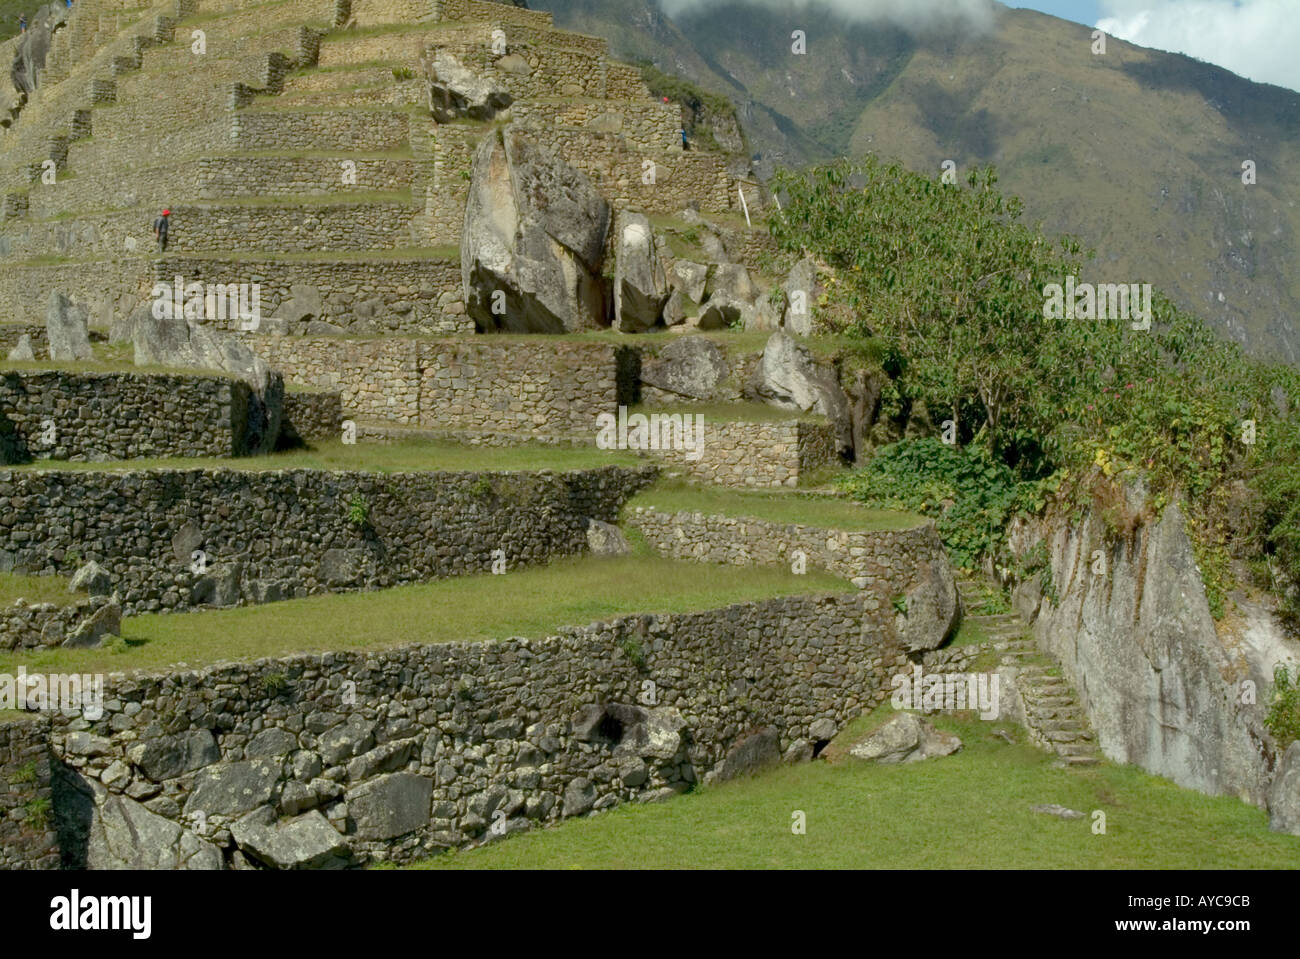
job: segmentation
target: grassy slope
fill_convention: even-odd
[[[765,160],[796,165],[869,150],[900,158],[915,169],[937,172],[942,161],[997,163],[1006,190],[1025,196],[1029,213],[1055,230],[1076,233],[1105,255],[1096,265],[1106,282],[1148,281],[1167,288],[1179,303],[1248,343],[1257,353],[1300,361],[1300,336],[1290,319],[1300,311],[1300,277],[1292,268],[1300,241],[1300,208],[1295,205],[1300,99],[1293,91],[1253,83],[1186,57],[1136,48],[1112,39],[1105,56],[1092,56],[1089,28],[1031,11],[1006,11],[991,34],[919,43],[879,25],[840,23],[812,11],[719,3],[673,22],[648,9],[645,0],[535,0],[534,5],[553,12],[559,25],[607,36],[616,52],[652,56],[658,64],[737,101],[751,142]],[[788,39],[793,28],[808,31],[809,55],[791,56]],[[1239,179],[1243,159],[1257,160],[1259,184],[1245,189]]]
[[[380,591],[317,596],[259,606],[178,614],[145,615],[123,621],[124,648],[0,653],[0,672],[11,672],[19,666],[54,671],[113,671],[162,667],[182,661],[191,665],[305,652],[390,647],[413,643],[435,643],[550,635],[557,626],[584,624],[624,614],[700,610],[784,595],[852,591],[845,581],[817,571],[799,577],[781,569],[711,566],[661,559],[644,552],[616,559],[564,558],[548,566],[510,571],[503,575],[478,575]]]
[[[306,469],[346,470],[382,473],[439,470],[445,471],[570,470],[614,465],[633,466],[643,464],[634,454],[599,449],[532,446],[510,447],[469,447],[447,442],[406,441],[389,444],[360,443],[346,446],[340,441],[318,443],[309,449],[255,457],[146,459],[94,463],[43,460],[4,468],[22,471],[56,470],[123,471],[155,468],[269,470]]]
[[[42,603],[50,603],[56,605],[64,605],[70,603],[78,595],[70,591],[68,578],[60,576],[41,576],[10,573],[0,573],[0,607],[8,606],[21,597],[31,604]]]
[[[1029,745],[1005,743],[991,734],[997,724],[939,716],[933,724],[959,733],[965,748],[951,757],[902,766],[881,766],[849,760],[782,767],[752,779],[716,785],[657,805],[621,807],[607,813],[513,836],[483,848],[444,855],[422,865],[433,868],[1096,868],[1295,868],[1300,861],[1300,839],[1268,832],[1266,814],[1231,797],[1207,797],[1129,767],[1106,764],[1086,770],[1053,768],[1053,757]],[[1030,811],[1032,804],[1058,803],[1086,813],[1082,820],[1062,820]],[[797,809],[807,814],[806,835],[791,834],[791,815]],[[1106,813],[1106,834],[1092,834],[1092,811]],[[853,724],[861,730],[873,719]]]

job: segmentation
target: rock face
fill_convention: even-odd
[[[1258,672],[1239,650],[1227,651],[1217,635],[1181,509],[1174,503],[1156,522],[1140,523],[1122,543],[1109,545],[1106,523],[1092,511],[1081,524],[1066,521],[1012,531],[1012,544],[1018,553],[1046,539],[1057,603],[1044,599],[1036,579],[1018,586],[1015,596],[1018,608],[1032,620],[1038,644],[1061,663],[1063,674],[1077,690],[1105,755],[1116,762],[1131,763],[1183,786],[1211,794],[1233,794],[1256,805],[1264,805],[1270,778],[1270,740],[1262,726],[1267,701],[1261,676],[1259,705],[1245,705],[1236,678],[1254,676]],[[1137,516],[1145,505],[1145,492],[1130,487],[1126,509]],[[1108,575],[1092,574],[1093,550],[1106,548]]]
[[[254,455],[273,451],[279,435],[283,409],[284,384],[282,377],[235,336],[207,325],[179,317],[155,317],[150,302],[145,302],[130,315],[129,328],[136,365],[159,365],[224,371],[245,380],[253,388],[253,399],[247,410],[247,450]]]
[[[448,123],[460,118],[483,121],[492,119],[497,112],[511,105],[513,97],[507,90],[490,79],[478,76],[462,64],[460,60],[446,51],[439,50],[431,61],[426,61],[426,73],[429,79],[428,102],[430,111],[438,123]]]
[[[701,336],[688,336],[676,340],[664,347],[655,358],[643,361],[641,377],[643,383],[687,399],[706,400],[715,398],[730,372],[724,351],[709,339]]]
[[[704,300],[709,271],[707,265],[685,260],[676,260],[671,268],[668,279],[675,289],[679,290],[691,300],[698,304]]]
[[[1290,744],[1278,765],[1268,793],[1268,809],[1270,816],[1270,829],[1300,836],[1300,740]]]
[[[72,576],[69,585],[70,591],[83,591],[92,595],[107,595],[111,590],[111,577],[107,570],[92,560],[80,567]]]
[[[111,793],[97,782],[86,780],[94,804],[86,852],[86,868],[94,870],[143,869],[222,869],[223,859],[220,850],[174,822],[154,813],[132,799]]]
[[[838,440],[842,452],[852,451],[853,438],[852,419],[847,398],[832,370],[815,361],[810,352],[783,331],[777,331],[767,342],[760,362],[750,382],[748,391],[761,400],[784,409],[818,413],[827,417],[836,427]]]
[[[961,740],[954,735],[936,729],[929,723],[912,713],[901,712],[849,748],[849,754],[855,758],[874,761],[883,764],[909,763],[952,754],[961,748]]]
[[[481,331],[558,333],[604,326],[606,296],[600,272],[611,210],[587,177],[510,125],[498,136],[486,137],[475,154],[461,247],[462,279],[467,313]]]
[[[631,333],[642,332],[658,324],[670,293],[663,267],[656,252],[653,234],[648,218],[638,213],[622,212],[618,217],[616,232],[617,238],[615,276],[615,308],[614,327],[621,332]]]
[[[956,584],[950,565],[942,559],[937,559],[918,568],[914,583],[903,595],[904,612],[899,612],[895,618],[895,626],[900,643],[908,652],[921,652],[939,648],[949,638],[959,621],[960,605]]]
[[[71,302],[60,292],[52,291],[47,309],[46,322],[50,359],[54,361],[81,361],[93,359],[94,355],[90,345],[88,333],[88,314],[84,308]]]

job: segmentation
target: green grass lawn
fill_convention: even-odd
[[[626,513],[638,507],[652,506],[662,512],[686,511],[733,517],[749,517],[785,524],[800,524],[822,528],[864,531],[906,529],[925,523],[925,518],[905,513],[869,509],[846,499],[781,492],[744,491],[698,486],[678,479],[664,479],[631,499],[624,508]]]
[[[629,409],[629,413],[694,414],[702,416],[706,424],[721,422],[777,422],[800,421],[816,423],[828,422],[824,416],[814,413],[788,410],[758,402],[699,402],[672,405],[656,404],[639,404]]]
[[[43,603],[51,603],[57,605],[64,605],[69,603],[79,595],[69,590],[69,580],[61,576],[41,576],[10,573],[0,573],[0,606],[8,606],[19,598],[25,598],[30,604]]]
[[[347,446],[340,441],[319,442],[310,448],[252,457],[138,459],[107,462],[74,462],[45,460],[4,468],[24,471],[51,470],[123,471],[160,468],[171,469],[233,469],[253,471],[300,469],[341,470],[383,473],[429,471],[461,471],[574,470],[612,465],[633,466],[646,463],[634,454],[587,447],[522,446],[518,447],[472,447],[449,442],[411,440],[386,444],[361,442]]]
[[[620,615],[711,609],[779,596],[852,590],[845,581],[816,570],[797,577],[785,570],[703,565],[659,558],[642,549],[632,556],[609,559],[589,557],[560,559],[547,566],[510,571],[503,575],[475,575],[380,591],[324,595],[257,606],[187,613],[147,615],[123,620],[122,640],[105,649],[79,650],[56,649],[0,654],[0,673],[20,666],[53,671],[109,671],[164,667],[181,661],[191,665],[318,651],[385,648],[412,643],[433,643],[544,636],[565,625],[582,625]]]
[[[991,735],[998,724],[937,715],[932,723],[960,735],[965,746],[953,756],[906,765],[882,766],[848,759],[780,767],[753,778],[706,787],[659,804],[626,806],[554,827],[515,835],[482,848],[449,853],[420,864],[417,868],[503,869],[625,868],[776,869],[1011,868],[1040,869],[1251,869],[1300,867],[1300,839],[1267,831],[1267,814],[1231,797],[1206,797],[1130,767],[1106,763],[1087,769],[1053,769],[1053,757],[1027,744],[1009,744]],[[1058,803],[1086,814],[1083,819],[1063,820],[1030,811],[1033,804]],[[798,809],[806,815],[806,835],[792,834],[792,814]],[[1093,810],[1105,812],[1105,835],[1093,834]]]

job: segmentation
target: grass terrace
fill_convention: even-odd
[[[662,479],[652,487],[632,498],[624,507],[626,513],[638,507],[653,507],[660,512],[673,513],[684,511],[740,518],[745,517],[785,524],[800,524],[819,528],[858,531],[874,531],[907,529],[929,522],[924,517],[907,513],[868,509],[852,501],[824,496],[803,496],[787,492],[745,491],[695,485],[680,479]]]
[[[69,589],[69,580],[61,576],[41,576],[10,573],[0,573],[0,607],[10,605],[20,598],[25,599],[29,604],[46,603],[65,606],[79,596]]]
[[[1105,763],[1085,769],[1056,768],[1054,757],[1026,743],[1020,728],[950,715],[929,716],[934,725],[960,735],[964,748],[950,757],[903,765],[878,765],[834,756],[835,745],[852,741],[890,716],[888,705],[855,721],[827,751],[829,760],[777,767],[755,777],[701,788],[661,804],[621,806],[605,813],[519,834],[480,848],[446,853],[413,868],[486,869],[821,869],[1148,869],[1294,869],[1300,858],[1300,839],[1268,831],[1266,813],[1232,797],[1209,797],[1130,767]],[[1034,804],[1058,803],[1085,813],[1082,819],[1064,820],[1030,811]],[[792,810],[806,812],[806,835],[791,834]],[[1106,813],[1106,834],[1092,834],[1093,811]],[[1018,741],[1010,745],[992,734],[1004,728]]]
[[[324,595],[257,606],[186,613],[146,615],[123,620],[122,637],[105,648],[86,650],[53,649],[0,654],[0,672],[13,672],[18,666],[49,671],[117,671],[161,668],[180,663],[192,666],[300,653],[389,648],[408,644],[497,640],[514,636],[543,637],[564,625],[581,625],[622,615],[703,610],[783,596],[852,591],[847,582],[818,570],[799,577],[781,568],[761,569],[703,565],[659,558],[642,546],[631,556],[616,558],[564,558],[548,565],[493,575],[466,576],[379,591]]]
[[[543,470],[563,471],[611,466],[635,466],[648,464],[633,453],[600,450],[594,447],[519,446],[515,447],[469,447],[451,442],[403,441],[390,444],[362,443],[347,445],[338,440],[300,449],[259,456],[227,458],[146,458],[105,462],[38,461],[4,468],[18,470],[136,471],[146,469],[232,469],[248,471],[307,469],[390,473],[436,471],[506,471]]]

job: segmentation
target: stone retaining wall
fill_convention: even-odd
[[[340,439],[343,419],[340,394],[336,392],[294,392],[285,392],[283,400],[280,441],[283,446],[292,446],[309,441],[331,441]]]
[[[0,722],[0,870],[21,869],[56,869],[61,864],[53,818],[48,720],[34,717]]]
[[[712,484],[734,487],[796,487],[801,476],[834,460],[836,455],[834,428],[828,424],[804,421],[746,422],[713,422],[706,417],[704,440],[700,457],[692,461],[685,450],[661,451],[652,454],[676,469],[683,469],[699,480]]]
[[[107,570],[126,614],[269,601],[331,591],[381,588],[491,570],[494,551],[502,550],[511,569],[585,551],[587,517],[613,522],[625,500],[654,479],[655,468],[604,468],[560,473],[376,473],[299,470],[0,471],[0,558],[8,568],[30,573],[70,573],[74,565],[93,559]]]
[[[258,150],[306,150],[329,149],[344,151],[383,151],[399,149],[408,146],[410,137],[410,115],[406,112],[373,110],[286,111],[264,112],[241,111],[230,119],[230,143]]]
[[[763,742],[774,759],[784,750],[806,756],[852,717],[889,697],[888,677],[906,665],[878,599],[862,595],[777,599],[696,613],[632,616],[561,631],[544,639],[412,646],[386,651],[308,655],[164,675],[108,676],[105,715],[94,723],[54,714],[53,751],[66,763],[56,799],[67,813],[61,840],[65,857],[73,865],[214,868],[261,859],[283,866],[324,866],[379,859],[402,862],[486,837],[489,828],[502,835],[623,803],[668,798],[737,759],[735,747]],[[137,824],[139,846],[112,857],[102,837],[124,819]]]
[[[610,345],[487,337],[363,340],[255,336],[248,338],[255,351],[290,381],[342,391],[344,414],[405,425],[530,435],[535,433],[581,435],[595,441],[597,413],[617,410],[626,378],[620,372],[632,351]]]
[[[120,621],[120,608],[106,596],[80,596],[64,606],[50,603],[29,603],[21,598],[8,606],[0,608],[0,650],[30,649],[61,646],[66,640],[80,641],[76,637],[88,637],[102,626],[112,625],[111,634],[117,635],[117,625]],[[114,607],[103,612],[106,607]]]
[[[822,568],[852,581],[858,588],[869,589],[891,598],[903,591],[918,567],[947,561],[945,550],[932,521],[910,529],[859,531],[820,528],[799,524],[784,524],[753,518],[740,518],[691,512],[669,513],[639,506],[627,519],[657,551],[672,558],[736,565],[774,565],[791,567],[796,550],[803,553],[809,567]]]
[[[0,372],[0,463],[20,463],[35,459],[98,461],[154,457],[240,456],[248,453],[247,434],[250,387],[242,381],[215,375],[179,375],[138,372],[72,372],[61,370],[13,370]]]
[[[345,201],[351,194],[373,192],[395,192],[411,189],[416,179],[416,164],[409,159],[229,156],[200,158],[198,162],[198,196],[205,198],[312,195],[333,196]],[[347,183],[343,180],[346,173],[351,175]]]

